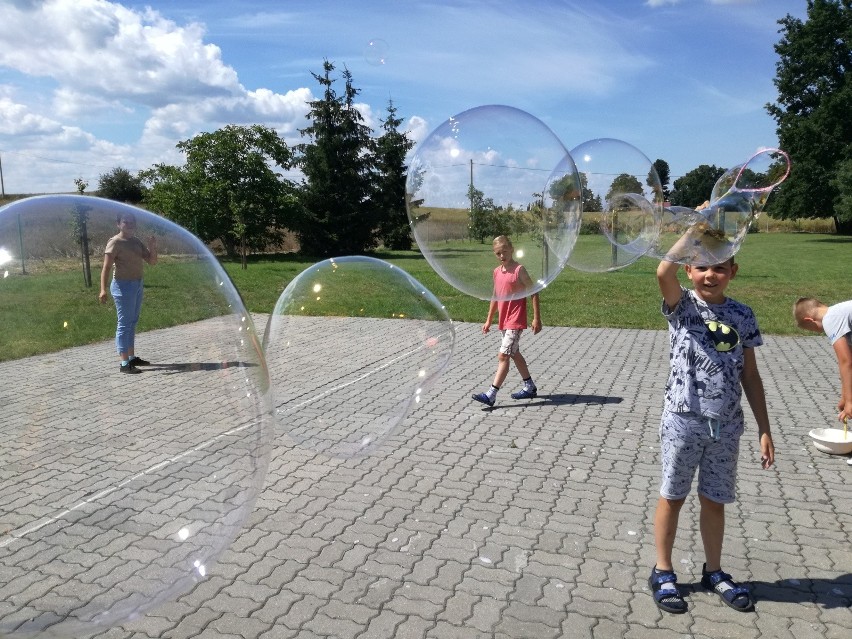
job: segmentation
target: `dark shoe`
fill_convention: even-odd
[[[490,407],[493,407],[495,403],[495,399],[491,398],[485,393],[480,393],[472,396],[472,399],[487,405]]]
[[[743,612],[747,612],[753,610],[754,606],[750,596],[750,591],[733,581],[731,575],[719,570],[708,573],[704,564],[702,571],[702,576],[701,583],[703,587],[716,593],[719,595],[723,603],[736,610]]]
[[[530,388],[532,389],[524,388],[519,391],[511,394],[512,399],[518,400],[523,399],[529,399],[537,397],[537,387]]]
[[[133,366],[146,366],[150,365],[150,362],[141,358],[137,356],[134,356],[128,359],[129,363]]]
[[[652,592],[655,603],[660,610],[673,614],[681,614],[687,612],[687,604],[682,595],[677,587],[677,579],[676,574],[672,571],[657,571],[656,566],[652,571],[648,582]],[[664,587],[665,584],[671,584],[675,587]]]
[[[127,365],[120,365],[120,372],[126,374],[138,374],[142,372],[135,368],[131,363]]]

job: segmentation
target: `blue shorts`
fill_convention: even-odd
[[[689,494],[696,469],[698,469],[698,491],[700,495],[718,503],[732,503],[736,497],[735,485],[740,438],[744,430],[743,410],[739,410],[730,422],[724,422],[693,414],[663,412],[660,429],[662,479],[660,493],[665,499],[680,500]]]

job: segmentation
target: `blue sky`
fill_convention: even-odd
[[[451,116],[478,106],[502,103],[525,111],[545,122],[568,149],[595,138],[617,138],[669,163],[673,179],[705,163],[727,168],[744,161],[757,149],[777,144],[775,125],[763,106],[776,99],[774,44],[780,39],[778,20],[788,14],[805,20],[807,0],[481,0],[155,0],[145,3],[92,0],[0,0],[0,159],[6,193],[73,191],[76,176],[96,187],[99,176],[119,165],[136,172],[157,162],[183,163],[175,143],[229,124],[262,123],[275,128],[293,145],[306,124],[307,103],[320,89],[310,72],[321,73],[324,58],[352,73],[365,121],[377,130],[390,98],[417,143]]]

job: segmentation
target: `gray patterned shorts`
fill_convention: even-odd
[[[739,442],[744,429],[743,410],[739,410],[731,422],[719,422],[697,414],[663,412],[660,429],[662,479],[660,493],[665,499],[680,500],[689,494],[696,467],[698,470],[698,493],[715,502],[725,504],[735,502],[736,494],[735,489]]]

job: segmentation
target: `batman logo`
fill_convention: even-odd
[[[722,352],[727,352],[732,350],[739,344],[740,338],[738,332],[732,327],[720,322],[713,320],[705,320],[708,331],[717,351]]]

